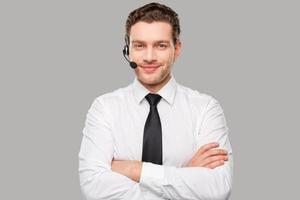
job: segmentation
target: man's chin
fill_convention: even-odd
[[[150,86],[158,85],[157,84],[157,82],[155,81],[143,81],[141,82]]]
[[[159,82],[156,78],[152,78],[149,77],[145,78],[139,78],[140,82],[141,82],[150,86],[152,86],[158,84]]]

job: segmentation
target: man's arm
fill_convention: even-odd
[[[214,142],[205,145],[200,148],[189,162],[186,167],[203,167],[211,169],[224,165],[224,162],[228,160],[227,152],[226,150],[218,149],[213,149],[219,146],[219,144]],[[112,171],[114,171],[123,175],[131,179],[136,182],[139,182],[140,180],[142,168],[142,164],[144,164],[140,161],[134,160],[113,160],[111,165]]]
[[[197,152],[185,168],[179,168],[168,166],[162,166],[149,163],[143,163],[141,171],[139,171],[140,167],[136,160],[132,162],[128,161],[113,161],[113,170],[122,174],[136,181],[140,181],[141,184],[150,190],[165,198],[178,199],[228,199],[231,190],[232,180],[232,166],[233,162],[232,157],[232,152],[228,137],[228,133],[224,115],[219,103],[213,98],[207,106],[206,112],[199,136],[199,145],[204,144]],[[220,149],[211,149],[217,147],[215,144],[205,144],[216,140],[222,148],[226,149],[226,152]],[[229,161],[224,163],[222,160],[226,160],[229,159]],[[136,179],[140,176],[140,180]]]
[[[79,156],[79,170],[81,190],[85,198],[89,200],[110,199],[128,199],[133,200],[135,199],[140,200],[144,198],[139,184],[129,178],[118,173],[113,172],[111,169],[111,163],[114,151],[113,142],[107,114],[104,109],[101,98],[97,98],[93,103],[88,112],[86,122],[83,131],[83,136]]]

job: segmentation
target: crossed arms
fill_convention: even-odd
[[[213,149],[219,147],[219,143],[210,143],[201,147],[189,162],[186,167],[203,167],[211,169],[224,165],[224,162],[228,160],[228,158],[227,151],[223,149]],[[112,165],[111,167],[112,171],[119,173],[133,180],[134,181],[139,182],[142,168],[142,163],[141,161],[131,160],[114,160],[112,161]]]
[[[209,102],[199,137],[199,149],[185,167],[179,168],[172,166],[156,165],[151,163],[129,160],[114,160],[113,155],[114,152],[113,141],[105,115],[105,108],[101,99],[97,99],[92,105],[88,113],[85,127],[83,133],[83,138],[79,155],[80,161],[79,165],[80,181],[82,192],[86,198],[90,200],[109,199],[144,199],[144,190],[161,199],[228,199],[231,190],[232,180],[232,152],[228,137],[228,133],[223,112],[217,101],[213,99]]]

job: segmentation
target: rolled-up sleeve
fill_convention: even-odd
[[[150,163],[144,162],[142,168],[140,184],[144,187],[153,192],[160,194],[167,199],[174,199],[179,200],[183,199],[198,200],[223,200],[228,199],[231,192],[232,184],[233,156],[231,147],[228,136],[228,130],[222,108],[216,99],[212,98],[208,101],[202,120],[197,140],[198,149],[205,144],[212,142],[217,142],[220,144],[220,148],[226,149],[228,152],[229,160],[222,166],[216,167],[215,169],[211,169],[200,167],[189,167],[179,168],[171,166],[163,166]]]

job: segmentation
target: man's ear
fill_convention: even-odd
[[[178,58],[181,52],[182,44],[180,40],[179,39],[176,43],[175,48],[175,60]]]

